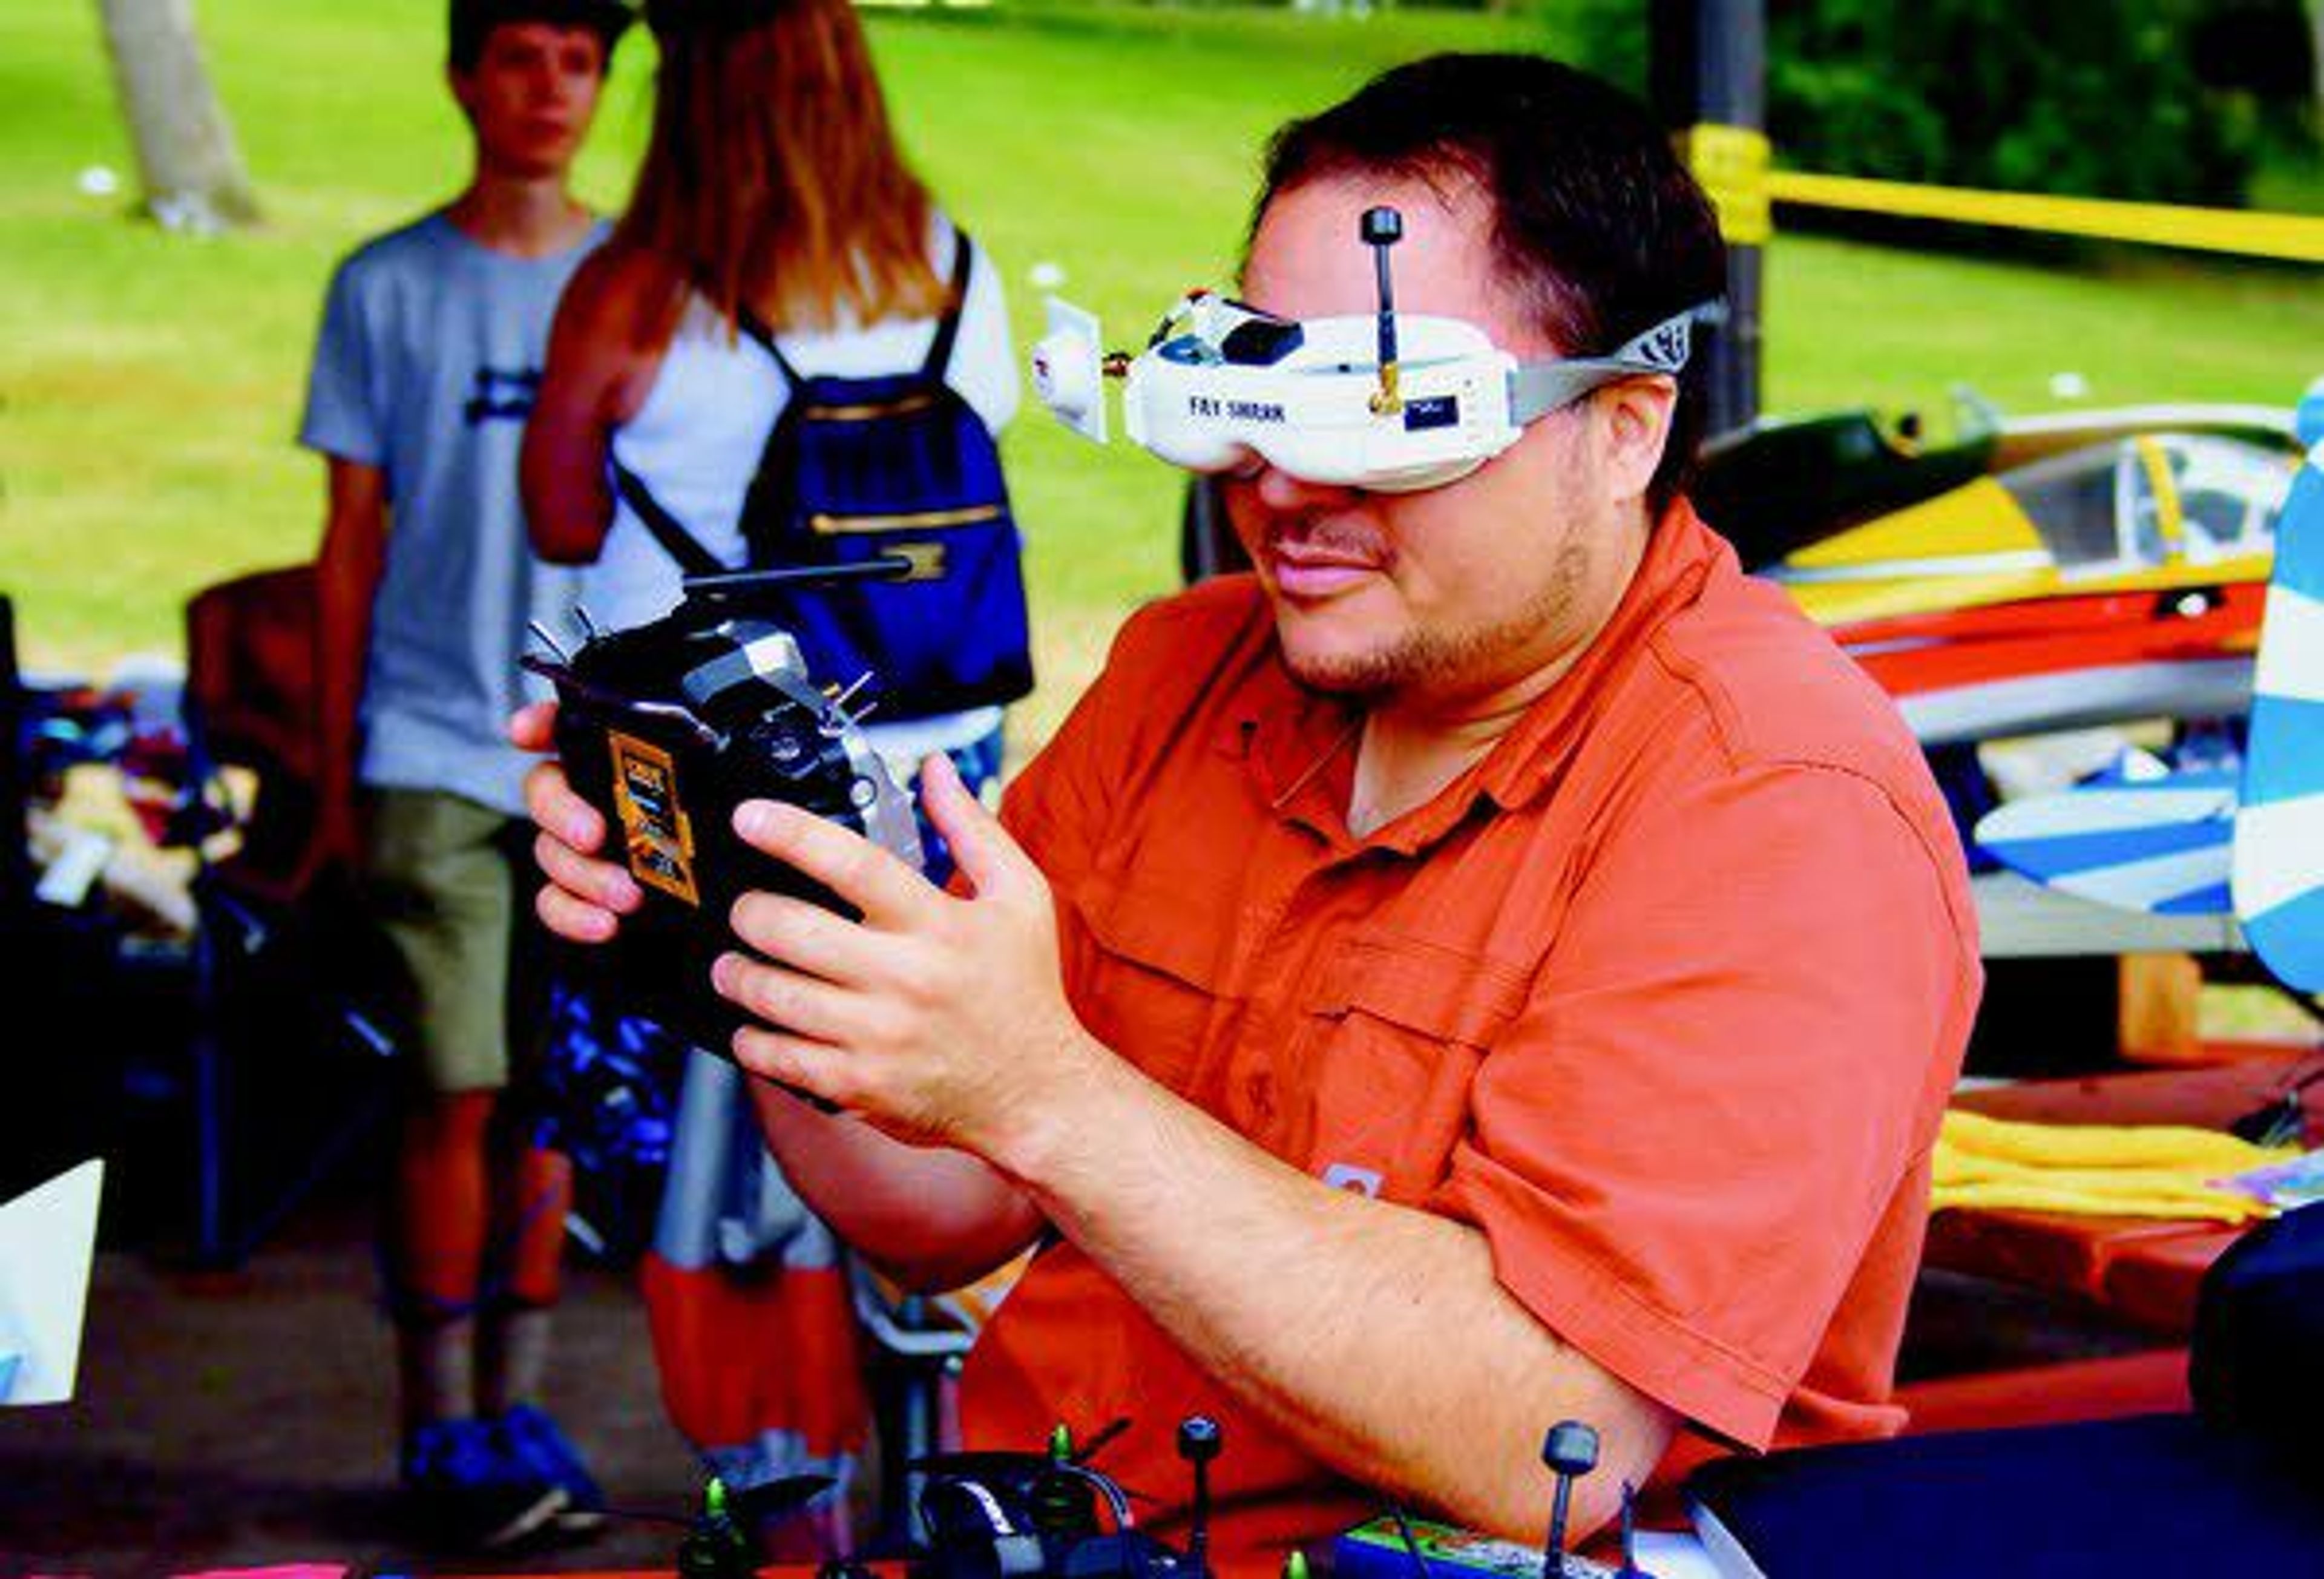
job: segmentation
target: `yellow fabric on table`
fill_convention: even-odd
[[[1944,1115],[1933,1159],[1932,1211],[1953,1207],[2000,1207],[2074,1214],[2209,1220],[2233,1223],[2273,1214],[2273,1209],[2254,1196],[2216,1186],[2215,1180],[2298,1157],[2299,1147],[2263,1148],[2221,1131],[2172,1125],[2062,1125],[2004,1120],[1950,1109]]]

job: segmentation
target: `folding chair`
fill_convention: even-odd
[[[879,1445],[881,1538],[903,1545],[916,1537],[915,1513],[925,1476],[915,1465],[935,1454],[958,1447],[952,1385],[982,1324],[980,1317],[943,1298],[907,1294],[889,1284],[860,1255],[849,1254],[847,1270],[850,1297],[858,1323],[873,1345],[875,1432]]]
[[[396,1042],[363,988],[377,943],[353,917],[343,873],[303,882],[298,870],[317,808],[320,747],[314,725],[316,582],[311,566],[255,572],[202,590],[188,605],[184,718],[197,786],[217,813],[199,821],[235,827],[240,842],[227,856],[200,862],[195,878],[193,1090],[197,1188],[194,1257],[204,1266],[238,1265],[364,1141],[390,1106]],[[256,1118],[263,1094],[271,1123],[303,1131],[294,1142],[264,1147],[266,1155],[296,1159],[259,1190],[237,1191],[257,1158],[236,1153],[244,1118]],[[198,826],[191,834],[198,854],[206,842]]]
[[[967,1353],[1031,1259],[1028,1252],[970,1285],[938,1294],[909,1294],[887,1280],[861,1254],[846,1255],[849,1296],[858,1324],[872,1345],[873,1400],[880,1459],[880,1540],[906,1546],[919,1535],[915,1514],[927,1474],[914,1466],[934,1455],[959,1449],[960,1445],[956,1382]]]
[[[184,721],[203,781],[224,792],[227,770],[243,769],[254,783],[246,803],[232,813],[241,841],[231,855],[205,870],[206,879],[237,891],[296,899],[290,886],[315,811],[318,769],[315,693],[317,589],[313,568],[299,566],[253,573],[203,589],[188,603]]]

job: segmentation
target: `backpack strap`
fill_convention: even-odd
[[[617,491],[687,575],[717,574],[729,568],[710,553],[649,491],[641,479],[609,455],[608,462]]]
[[[946,371],[959,329],[959,321],[973,263],[973,245],[966,233],[955,227],[954,262],[947,289],[948,308],[939,322],[920,372],[921,378],[940,381]],[[770,357],[789,388],[796,389],[805,381],[781,351],[773,330],[746,304],[736,304],[736,328]]]
[[[804,380],[780,350],[772,328],[746,304],[737,303],[736,320],[738,329],[770,356],[789,389],[796,389]]]
[[[921,370],[923,379],[940,382],[945,374],[957,334],[973,263],[973,246],[965,231],[955,226],[954,257],[948,290],[949,306],[939,325]]]

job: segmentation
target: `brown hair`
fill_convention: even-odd
[[[617,42],[634,17],[631,7],[622,0],[452,0],[448,7],[448,64],[456,72],[472,73],[480,62],[485,41],[493,28],[505,24],[540,23],[554,26],[586,28],[597,34],[607,65]]]
[[[746,303],[777,329],[835,327],[845,312],[860,324],[941,312],[946,290],[928,260],[929,196],[896,146],[866,41],[849,0],[763,0],[728,10],[716,5],[663,5],[648,10],[660,50],[652,133],[618,237],[663,259],[731,321]]]

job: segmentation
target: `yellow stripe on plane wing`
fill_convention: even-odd
[[[1867,621],[1988,606],[2044,596],[2056,592],[2059,583],[2054,570],[1975,577],[1929,577],[1877,581],[1796,585],[1786,587],[1803,612],[1820,624],[1834,627]]]
[[[1990,477],[1980,477],[1934,497],[1907,506],[1795,551],[1783,564],[1805,569],[1870,565],[1891,561],[1920,561],[2045,549],[2032,522],[2009,491]]]
[[[1994,605],[2050,595],[2060,587],[2058,573],[2034,527],[2008,491],[1988,477],[1979,479],[1794,552],[1772,571],[1812,619],[1827,625]]]

